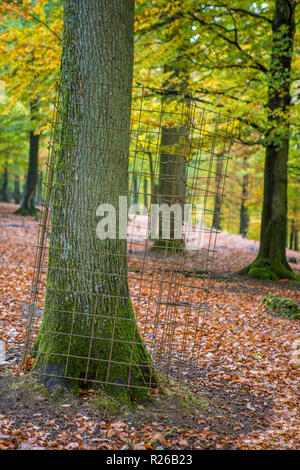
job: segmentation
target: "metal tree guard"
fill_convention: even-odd
[[[132,101],[128,177],[128,212],[126,229],[129,296],[134,310],[137,327],[151,357],[155,368],[164,375],[189,380],[196,375],[201,361],[201,344],[205,318],[207,314],[207,292],[209,272],[212,265],[220,214],[235,119],[200,107],[196,98],[185,92],[134,86]],[[44,202],[41,215],[31,299],[22,365],[26,363],[34,345],[37,334],[43,327],[38,313],[44,310],[47,279],[50,268],[52,280],[63,270],[70,270],[70,266],[48,266],[49,237],[55,228],[51,216],[53,198],[58,182],[55,178],[58,147],[56,142],[60,120],[60,109],[65,102],[58,82],[46,175],[44,186]],[[90,167],[89,191],[94,199],[93,206],[97,205],[97,195],[106,191],[110,200],[112,190],[108,180],[106,188],[96,188],[93,179],[94,168]],[[100,106],[115,106],[110,97],[113,86],[98,83],[102,96],[107,97]],[[63,211],[83,209],[66,198],[60,202]],[[71,377],[66,366],[63,377],[89,382],[89,377]],[[71,311],[70,315],[73,319],[80,315],[92,316],[98,313]],[[103,341],[91,331],[89,336],[82,339],[88,342]],[[81,295],[84,286],[79,285],[72,291],[73,296]],[[82,265],[82,276],[88,277],[102,273],[88,272]],[[103,245],[100,239],[96,254],[100,256]],[[85,358],[87,362],[102,359],[90,356]],[[95,102],[84,102],[83,106],[97,106]],[[69,359],[70,348],[65,351],[66,365]],[[164,205],[171,207],[170,211],[159,210]],[[98,152],[91,141],[90,151]],[[63,287],[58,286],[58,295],[63,294]],[[73,227],[62,225],[61,230],[68,230]],[[111,148],[112,153],[125,149]],[[110,343],[115,341],[113,328]],[[106,294],[100,291],[95,294],[100,297]],[[129,376],[126,387],[132,387]],[[111,383],[107,379],[99,382],[104,384]],[[46,369],[37,373],[47,375]],[[65,182],[65,194],[69,190]],[[146,387],[152,388],[151,380]],[[130,357],[123,360],[130,363]],[[90,236],[87,229],[85,236]]]

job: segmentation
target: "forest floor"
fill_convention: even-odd
[[[209,309],[205,322],[205,340],[202,345],[197,375],[189,386],[193,393],[190,403],[182,386],[173,386],[173,391],[163,395],[154,396],[151,402],[135,409],[114,412],[110,407],[95,407],[95,393],[82,392],[79,397],[49,395],[27,375],[19,375],[18,366],[23,348],[26,323],[26,307],[30,301],[30,296],[38,222],[34,218],[18,216],[13,213],[17,205],[0,203],[0,340],[5,344],[5,355],[0,353],[0,449],[247,449],[300,449],[299,370],[291,365],[292,344],[300,335],[300,322],[270,315],[262,304],[262,299],[269,294],[293,299],[300,305],[300,284],[286,281],[260,281],[234,274],[237,270],[253,260],[259,247],[257,242],[225,233],[219,235],[208,292]],[[300,276],[300,253],[288,251],[288,258],[292,259],[291,265]]]

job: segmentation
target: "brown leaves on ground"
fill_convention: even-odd
[[[234,275],[234,271],[255,258],[257,243],[224,233],[219,237],[213,270],[217,275],[210,281],[208,297],[209,308],[201,341],[201,355],[199,371],[192,384],[195,394],[207,399],[209,407],[198,414],[184,411],[175,400],[164,405],[158,396],[151,409],[139,409],[135,415],[126,414],[121,417],[103,416],[88,406],[90,396],[84,392],[75,409],[73,404],[64,403],[54,409],[46,404],[34,403],[34,410],[28,403],[0,400],[0,450],[11,449],[184,449],[196,448],[273,449],[299,449],[300,444],[299,369],[292,366],[293,343],[300,338],[300,322],[271,316],[262,305],[262,298],[271,293],[280,297],[288,297],[300,302],[299,285],[285,281],[276,282],[254,280]],[[26,312],[24,308],[29,302],[38,224],[33,218],[17,216],[12,213],[16,206],[2,203],[0,207],[0,235],[1,239],[0,268],[1,295],[0,300],[0,340],[5,342],[6,362],[0,365],[0,375],[16,374],[24,340],[26,321]],[[292,256],[299,262],[293,266],[300,275],[300,253],[288,252],[288,256]],[[202,280],[197,278],[200,288]]]

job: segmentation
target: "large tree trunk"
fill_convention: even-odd
[[[36,214],[37,210],[35,207],[35,198],[36,188],[38,180],[38,160],[39,144],[40,134],[35,134],[33,130],[31,130],[29,135],[30,139],[29,152],[29,163],[26,182],[24,195],[22,203],[20,208],[16,212],[21,215],[32,215]],[[31,120],[33,120],[35,116],[37,109],[37,102],[31,102],[30,105]]]
[[[291,63],[295,30],[295,0],[276,0],[275,12],[272,26],[273,36],[273,42],[269,76],[269,93],[267,130],[266,139],[266,151],[264,175],[264,196],[262,213],[260,247],[258,255],[254,262],[239,272],[246,273],[254,277],[269,279],[283,278],[298,279],[287,263],[286,254],[287,222],[287,166],[289,147],[290,118],[289,120],[291,97],[290,93],[291,73]]]
[[[37,341],[38,351],[35,368],[48,374],[78,378],[105,383],[110,393],[127,395],[126,385],[147,387],[150,383],[152,371],[151,361],[138,331],[129,295],[127,272],[127,243],[125,239],[100,240],[96,234],[97,223],[96,210],[99,204],[110,203],[115,207],[118,215],[119,196],[128,196],[129,137],[133,60],[133,36],[134,0],[69,0],[65,2],[62,62],[62,106],[52,194],[51,231],[45,312],[42,327]],[[129,393],[137,394],[137,389],[132,388]]]

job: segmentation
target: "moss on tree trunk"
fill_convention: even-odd
[[[119,238],[100,240],[95,233],[99,217],[95,216],[98,204],[109,203],[115,207],[118,219],[119,196],[128,196],[128,159],[133,53],[133,34],[134,0],[89,0],[69,0],[65,3],[62,63],[62,93],[60,99],[63,105],[60,111],[51,203],[51,226],[46,301],[42,327],[37,340],[38,350],[35,365],[36,370],[49,374],[105,383],[108,391],[116,395],[137,395],[137,389],[127,390],[126,384],[138,387],[146,387],[155,380],[150,358],[138,330],[129,294],[127,274],[127,241]]]

